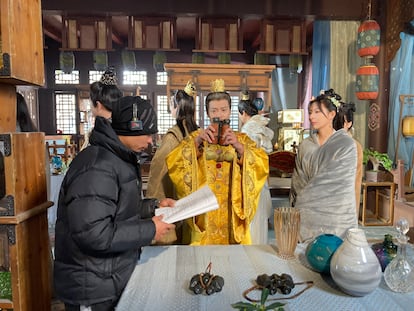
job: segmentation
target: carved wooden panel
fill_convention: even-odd
[[[129,19],[128,49],[157,50],[177,50],[176,23],[176,17],[152,17],[130,16]]]
[[[194,52],[200,51],[201,52],[221,52],[238,53],[243,52],[243,43],[241,27],[242,25],[240,18],[216,18],[201,17],[197,19],[196,30],[196,42]]]
[[[283,20],[265,19],[262,21],[261,32],[261,41],[259,53],[278,54],[306,54],[306,30],[304,21],[300,20]]]
[[[62,50],[83,50],[87,51],[104,50],[112,50],[112,30],[111,17],[75,17],[63,17],[62,42]]]

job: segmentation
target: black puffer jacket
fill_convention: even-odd
[[[78,154],[72,162],[63,181],[60,191],[56,225],[54,277],[55,293],[63,302],[78,305],[88,305],[111,299],[117,300],[122,292],[138,260],[141,246],[149,245],[155,235],[155,226],[151,219],[154,212],[155,200],[141,199],[141,180],[140,167],[135,154],[121,143],[107,120],[97,117],[90,141],[90,146]]]

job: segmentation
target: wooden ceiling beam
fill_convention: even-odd
[[[217,0],[196,1],[192,0],[162,0],[140,1],[138,6],[136,0],[119,0],[115,1],[105,0],[90,0],[86,1],[82,0],[42,0],[42,11],[62,12],[85,13],[90,14],[107,13],[113,15],[141,15],[164,14],[177,16],[178,15],[217,15],[228,16],[230,11],[232,15],[242,17],[249,15],[254,15],[270,17],[278,17],[283,16],[292,18],[297,17],[305,17],[323,19],[337,19],[360,20],[366,17],[366,4],[367,0],[352,0],[342,1],[320,0],[259,0],[251,1],[229,0],[225,1]]]

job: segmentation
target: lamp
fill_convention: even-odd
[[[156,51],[153,56],[153,66],[156,72],[163,72],[164,70],[164,63],[168,62],[167,61],[167,57],[165,52],[161,51]]]
[[[299,54],[290,54],[289,57],[289,68],[290,74],[297,74],[301,73],[303,68],[302,61],[302,56]]]
[[[356,82],[356,95],[358,99],[363,100],[370,100],[377,99],[378,95],[379,77],[379,71],[377,67],[373,64],[362,65],[357,71]]]
[[[368,19],[361,23],[358,29],[358,36],[357,43],[358,55],[361,57],[372,57],[378,54],[380,47],[380,27],[378,23],[374,20]]]
[[[107,69],[108,65],[108,56],[106,51],[94,51],[93,54],[93,59],[94,69],[98,71],[104,71]]]
[[[123,50],[121,54],[122,61],[124,69],[127,70],[135,70],[136,68],[136,63],[135,54],[133,51]]]
[[[375,65],[371,63],[371,59],[378,54],[380,46],[380,26],[376,21],[371,19],[371,0],[369,0],[368,7],[368,19],[361,23],[360,27],[358,29],[358,40],[357,38],[358,55],[364,58],[364,65],[360,66],[357,71],[356,80],[356,95],[359,100],[374,100],[378,98],[379,78],[379,70]]]
[[[61,51],[59,57],[59,61],[60,69],[65,73],[70,73],[74,70],[75,66],[75,60],[74,53],[71,51]]]

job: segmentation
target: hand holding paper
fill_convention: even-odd
[[[163,215],[163,221],[168,223],[172,223],[192,217],[217,209],[219,206],[216,198],[214,194],[208,186],[206,185],[196,191],[185,197],[177,201],[176,202],[174,207],[170,208],[159,208],[155,210],[155,216]]]

